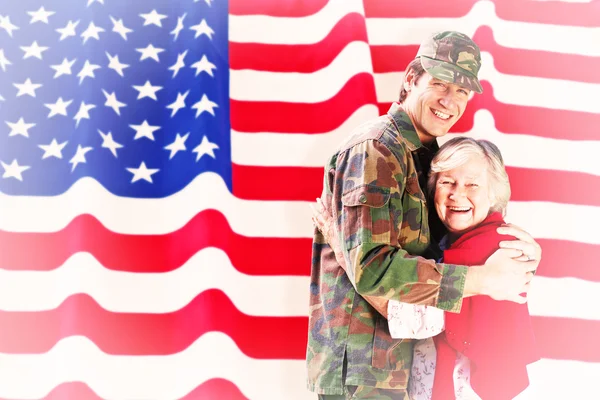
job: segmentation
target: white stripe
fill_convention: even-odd
[[[600,102],[589,101],[600,91],[600,84],[595,84],[553,79],[530,77],[502,74],[495,69],[491,53],[482,52],[482,68],[480,72],[480,79],[489,81],[492,85],[494,98],[503,103],[526,106],[531,106],[551,109],[568,110],[583,112],[600,113]],[[397,101],[398,95],[404,72],[379,73],[374,74],[377,102],[388,102]]]
[[[341,18],[350,13],[358,13],[364,16],[363,0],[331,0],[320,10],[316,13],[307,17],[293,18],[262,16],[258,15],[244,16],[229,15],[229,41],[233,42],[248,43],[287,44],[309,44],[316,43],[324,39]]]
[[[530,386],[521,394],[514,399],[517,400],[538,400],[543,399],[551,400],[574,399],[596,399],[598,391],[597,385],[600,374],[600,363],[588,363],[579,361],[563,360],[542,359],[528,366],[528,372],[530,380]],[[583,344],[577,343],[572,346],[580,346]]]
[[[374,105],[364,105],[359,108],[343,122],[340,126],[329,132],[316,134],[284,134],[267,132],[255,133],[248,133],[232,131],[232,161],[237,164],[245,165],[284,166],[323,167],[335,150],[350,133],[354,129],[362,123],[378,116],[378,108]]]
[[[232,161],[238,164],[247,165],[317,167],[322,168],[333,153],[352,131],[362,123],[377,116],[378,110],[373,106],[363,106],[356,111],[339,127],[332,131],[324,134],[293,134],[232,132]],[[488,110],[479,110],[475,115],[473,129],[463,134],[470,137],[490,140],[500,148],[506,165],[516,167],[571,171],[600,175],[597,158],[600,153],[600,141],[578,141],[551,139],[515,133],[502,133],[496,129],[493,115]],[[438,140],[441,145],[455,135],[447,135]]]
[[[531,315],[550,317],[559,317],[592,320],[600,320],[600,310],[597,305],[600,304],[600,283],[574,278],[551,278],[540,276],[535,276],[531,284],[530,290],[528,294],[528,304]],[[589,269],[594,268],[593,266],[581,266],[581,269]],[[542,275],[544,263],[542,262],[540,266]]]
[[[53,197],[15,197],[0,195],[0,210],[7,210],[0,215],[0,229],[21,232],[53,232],[61,229],[76,216],[82,214],[93,214],[110,230],[121,233],[156,234],[168,233],[180,228],[201,210],[210,209],[220,210],[226,217],[235,232],[247,236],[274,237],[312,237],[313,228],[309,202],[295,201],[254,201],[235,199],[227,189],[220,177],[212,173],[205,173],[197,177],[185,190],[166,198],[141,200],[113,196],[92,179],[80,179],[65,195]],[[580,206],[540,202],[510,202],[508,209],[508,219],[526,229],[536,238],[562,239],[587,243],[600,244],[600,237],[593,232],[593,228],[600,225],[600,207]],[[566,216],[557,220],[556,216]],[[190,197],[196,201],[190,202]]]
[[[242,313],[258,316],[307,316],[309,278],[300,276],[252,276],[237,272],[222,249],[206,248],[197,253],[178,269],[165,273],[136,273],[107,270],[90,253],[75,253],[60,267],[52,271],[7,271],[0,268],[0,311],[39,311],[55,309],[69,296],[84,292],[93,298],[105,309],[112,312],[137,313],[166,313],[176,311],[185,306],[199,294],[213,288],[222,290]]]
[[[198,176],[184,189],[168,197],[157,199],[141,199],[121,197],[111,194],[92,178],[81,178],[64,195],[48,197],[39,197],[11,196],[0,193],[0,229],[19,232],[51,232],[61,230],[75,217],[82,214],[92,214],[110,230],[121,233],[141,233],[164,234],[180,229],[194,216],[202,210],[212,209],[219,210],[223,213],[234,231],[246,236],[287,237],[309,236],[312,231],[309,210],[305,202],[264,201],[241,200],[231,194],[220,176],[209,171]]]
[[[0,375],[3,383],[0,387],[0,396],[4,398],[34,399],[43,397],[53,388],[62,382],[83,381],[102,398],[115,399],[173,399],[183,397],[204,381],[214,378],[223,378],[234,382],[245,396],[251,399],[277,400],[284,399],[297,400],[314,399],[315,395],[305,390],[305,362],[301,360],[259,360],[250,358],[242,353],[230,337],[218,332],[209,332],[194,342],[190,347],[179,353],[166,356],[147,356],[141,357],[108,355],[100,351],[91,341],[83,337],[70,337],[62,340],[46,354],[16,355],[0,354]]]
[[[493,29],[495,41],[504,47],[594,56],[600,56],[600,47],[592,44],[600,42],[600,30],[596,28],[591,28],[572,26],[565,26],[509,21],[501,19],[496,15],[494,2],[489,1],[478,1],[466,16],[458,18],[368,18],[366,22],[370,45],[417,45],[434,32],[449,30],[454,30],[462,32],[472,37],[479,26],[489,26]]]
[[[314,73],[284,73],[249,70],[230,70],[230,77],[231,98],[240,101],[276,101],[300,103],[315,103],[327,100],[335,96],[353,76],[363,72],[373,74],[369,45],[366,42],[357,42],[348,43],[329,65]]]

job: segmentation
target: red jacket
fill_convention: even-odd
[[[460,314],[445,312],[445,331],[436,337],[437,361],[433,393],[433,400],[454,399],[453,372],[457,350],[468,357],[471,363],[471,385],[476,393],[484,400],[505,400],[513,398],[527,387],[529,383],[526,365],[539,359],[527,304],[521,304],[505,301],[496,301],[489,297],[480,295],[464,299]],[[444,254],[444,263],[467,265],[483,265],[489,256],[499,248],[499,241],[511,239],[507,236],[498,234],[495,229],[505,222],[500,213],[492,213],[476,228],[460,237]]]

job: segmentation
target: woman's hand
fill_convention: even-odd
[[[313,214],[312,219],[313,223],[321,233],[326,241],[334,252],[337,261],[345,271],[347,271],[346,264],[339,237],[334,228],[334,219],[330,212],[324,205],[320,197],[316,199],[317,204],[316,207],[311,203],[311,209]]]

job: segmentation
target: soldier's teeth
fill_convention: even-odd
[[[440,118],[444,119],[448,119],[450,116],[450,115],[443,113],[437,110],[433,110],[434,114]]]

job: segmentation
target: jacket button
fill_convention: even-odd
[[[363,204],[367,202],[367,198],[365,194],[361,194],[359,198],[359,202]]]

